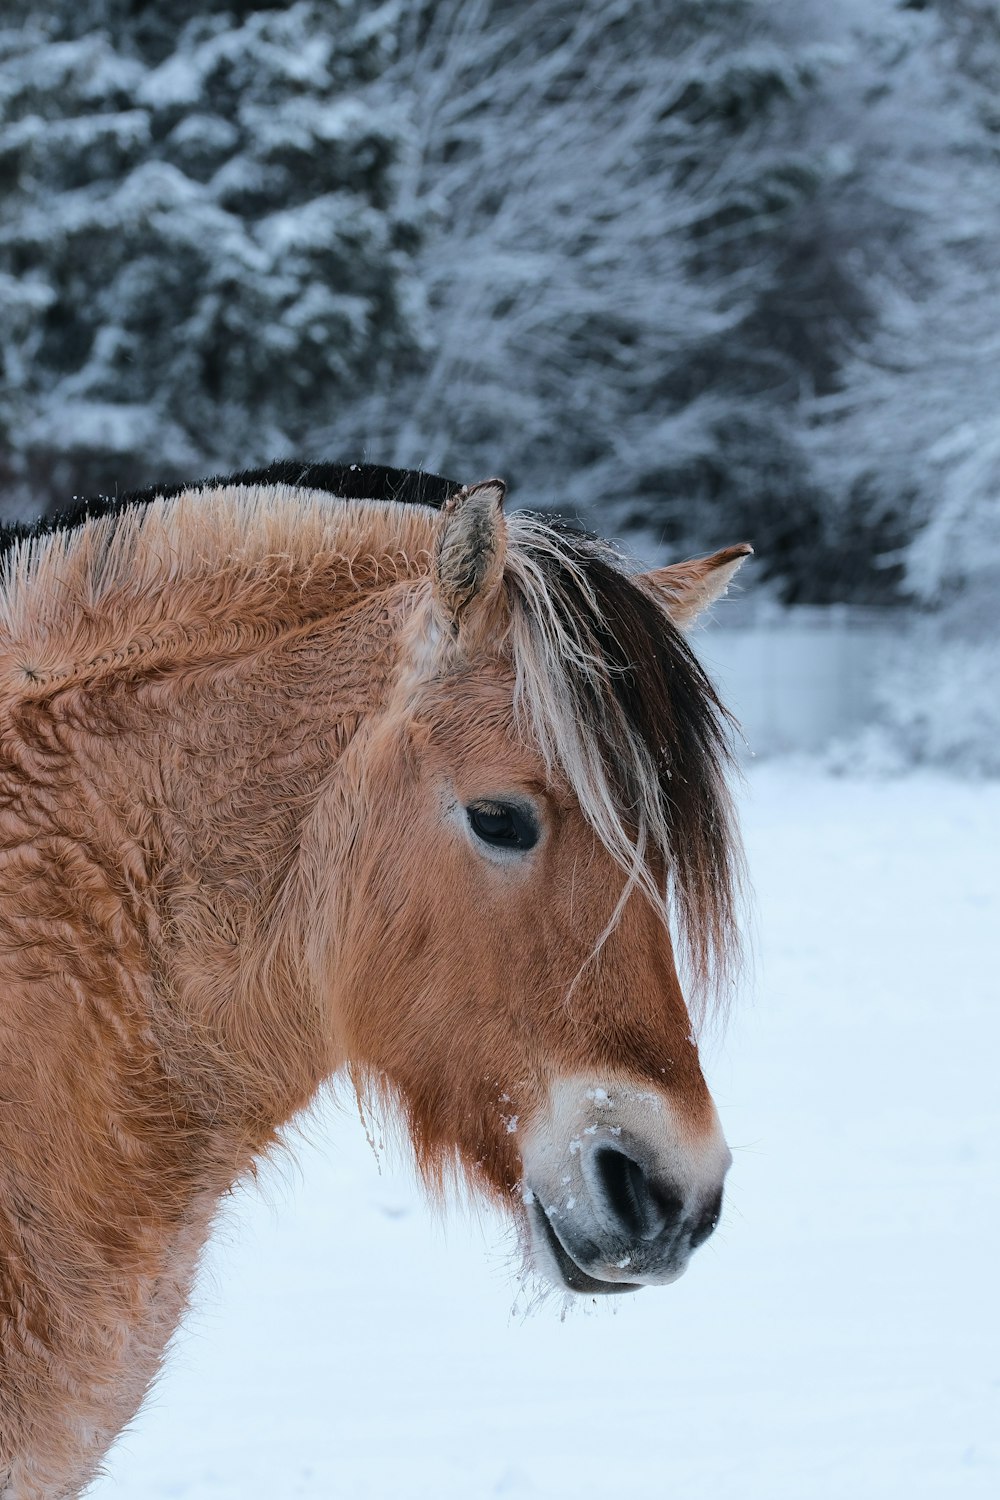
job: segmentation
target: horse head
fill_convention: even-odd
[[[431,566],[395,590],[399,645],[391,691],[353,750],[349,792],[337,787],[338,806],[353,808],[348,862],[335,873],[328,968],[338,1044],[360,1086],[373,1086],[402,1110],[424,1174],[439,1184],[452,1164],[515,1213],[531,1263],[556,1284],[581,1293],[618,1292],[674,1280],[717,1223],[730,1156],[702,1072],[679,972],[682,958],[695,999],[714,981],[725,984],[735,945],[733,911],[740,861],[725,785],[726,717],[679,629],[722,592],[750,547],[632,577],[602,543],[545,521],[502,512],[503,485],[494,480],[453,495],[440,519]]]

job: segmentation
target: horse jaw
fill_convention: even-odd
[[[731,1160],[714,1107],[709,1103],[693,1124],[665,1092],[638,1083],[581,1076],[559,1079],[550,1089],[548,1103],[524,1131],[522,1198],[525,1207],[530,1261],[534,1269],[561,1288],[588,1295],[629,1291],[672,1282],[684,1272],[692,1253],[713,1231],[720,1215],[723,1183]]]

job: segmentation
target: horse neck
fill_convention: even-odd
[[[185,572],[183,547],[168,548],[171,576],[103,598],[73,587],[73,557],[0,603],[0,1386],[18,1399],[0,1403],[0,1491],[6,1465],[16,1492],[77,1494],[112,1437],[135,1412],[182,1308],[216,1202],[339,1061],[313,955],[326,875],[340,856],[338,806],[350,808],[351,778],[396,677],[397,624],[420,591],[397,540],[392,557],[343,555],[325,565],[313,538],[296,554],[277,548],[285,570],[238,566]],[[39,581],[59,584],[61,598],[33,600]]]
[[[160,846],[150,868],[150,894],[156,925],[149,947],[163,980],[153,998],[162,1053],[199,1116],[227,1124],[245,1159],[266,1147],[276,1128],[303,1106],[340,1062],[320,976],[311,964],[315,931],[328,917],[319,907],[322,889],[311,866],[317,820],[322,824],[322,855],[331,871],[340,865],[348,829],[324,810],[349,806],[367,741],[387,697],[394,658],[390,615],[374,597],[338,618],[276,641],[178,692],[165,723],[142,747],[165,772],[159,828]]]
[[[278,609],[248,612],[246,595],[211,631],[166,633],[143,651],[107,651],[83,671],[67,645],[63,674],[36,678],[1,704],[7,777],[15,792],[0,817],[0,964],[10,985],[7,1014],[27,1078],[33,1049],[45,1053],[53,1035],[74,1059],[75,1089],[122,1102],[123,1114],[158,1130],[155,1171],[185,1192],[220,1191],[243,1170],[340,1061],[310,958],[317,921],[315,873],[302,869],[301,852],[323,791],[338,776],[346,781],[395,678],[398,628],[415,590],[396,553],[393,570],[339,568],[324,596],[314,557],[296,590],[285,580]],[[69,969],[40,977],[20,958],[26,921]],[[327,819],[325,856],[336,866],[338,827]],[[119,617],[114,626],[118,641],[141,638],[139,627]],[[106,1141],[116,1139],[116,1121],[95,1125]],[[168,1170],[164,1158],[173,1143],[177,1160]]]

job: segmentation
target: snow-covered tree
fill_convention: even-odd
[[[747,534],[788,599],[879,599],[903,587],[932,598],[998,563],[1000,247],[1000,9],[994,0],[583,0],[301,0],[285,5],[229,0],[6,0],[0,35],[0,492],[16,502],[245,464],[293,452],[420,464],[463,477],[503,471],[520,501],[582,513],[600,527],[699,548]]]
[[[907,227],[895,254],[868,279],[878,318],[841,367],[835,393],[815,405],[812,439],[817,474],[837,510],[858,509],[858,529],[887,540],[881,561],[908,591],[927,601],[943,601],[959,585],[1000,578],[1000,8],[991,0],[913,3],[866,17],[858,50],[870,75],[877,66],[882,87],[871,90],[869,107],[852,129],[853,149],[863,153],[869,182]]]
[[[421,264],[431,306],[432,353],[427,369],[376,392],[365,408],[342,413],[332,432],[361,435],[372,451],[463,473],[504,469],[526,501],[576,510],[623,531],[638,528],[693,545],[738,530],[775,537],[782,560],[817,531],[817,506],[791,418],[800,390],[830,384],[847,327],[866,317],[865,303],[839,250],[824,238],[824,194],[842,191],[838,150],[798,139],[803,105],[835,60],[827,48],[780,43],[759,0],[604,0],[567,8],[561,0],[437,0],[410,6],[384,88],[411,101],[413,128],[405,164],[406,209],[427,226]]]
[[[398,121],[367,103],[365,89],[386,65],[391,13],[354,0],[301,0],[287,7],[191,0],[136,4],[128,0],[59,0],[43,9],[8,0],[0,40],[0,362],[0,486],[14,505],[62,499],[74,488],[126,486],[295,452],[322,420],[369,383],[380,361],[406,362],[419,346],[421,296],[411,268],[414,233],[396,201],[394,167],[401,143]]]

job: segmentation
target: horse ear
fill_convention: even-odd
[[[491,479],[470,487],[465,487],[451,496],[443,508],[444,520],[434,560],[433,579],[436,600],[453,634],[457,634],[460,624],[474,603],[477,612],[495,593],[502,579],[506,552],[506,525],[502,510],[506,485],[501,479]]]
[[[723,594],[737,571],[754,549],[747,543],[739,543],[703,558],[692,559],[650,571],[640,576],[640,580],[660,595],[674,624],[681,628],[689,627],[700,613]]]

